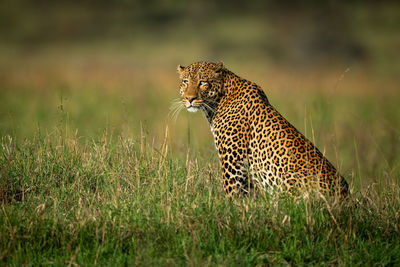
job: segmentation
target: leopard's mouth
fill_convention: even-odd
[[[187,109],[187,111],[192,112],[196,112],[200,109],[202,105],[202,101],[197,101],[199,100],[191,102],[187,101],[184,100],[183,103],[184,105]]]
[[[192,112],[196,112],[200,109],[197,107],[195,107],[191,105],[192,106],[187,107],[187,111]]]

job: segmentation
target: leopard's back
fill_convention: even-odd
[[[225,190],[229,193],[236,190],[236,186],[244,187],[247,192],[250,186],[258,185],[266,189],[277,189],[290,190],[306,188],[347,195],[348,191],[347,182],[338,174],[336,169],[316,147],[278,112],[269,102],[264,92],[256,85],[238,77],[235,81],[226,84],[228,90],[233,92],[219,103],[217,115],[213,121],[214,135],[226,177],[235,177],[238,172],[240,179],[225,179]],[[245,180],[246,175],[251,176],[250,182]],[[240,164],[231,164],[230,161],[240,162]],[[243,185],[246,181],[248,185]]]

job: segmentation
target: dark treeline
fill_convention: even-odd
[[[359,27],[368,28],[371,24],[377,32],[399,29],[399,16],[400,5],[395,1],[332,1],[300,0],[287,2],[254,0],[255,1],[219,1],[205,0],[191,1],[177,0],[173,1],[153,0],[139,1],[117,0],[112,1],[100,0],[69,1],[65,0],[58,1],[44,0],[31,1],[27,0],[4,0],[0,6],[0,31],[3,43],[34,46],[58,42],[65,43],[109,39],[132,39],[146,36],[163,41],[182,35],[182,39],[191,38],[207,39],[217,47],[223,46],[224,50],[235,49],[244,43],[236,43],[230,39],[216,40],[215,36],[208,36],[217,22],[237,20],[238,24],[247,20],[257,21],[263,35],[265,29],[265,36],[252,41],[252,45],[259,50],[267,51],[279,61],[287,57],[297,57],[301,63],[312,54],[314,58],[332,57],[358,61],[368,59],[370,51],[360,35]],[[247,29],[241,28],[236,34],[246,34]],[[295,55],[288,55],[288,51],[295,51]]]

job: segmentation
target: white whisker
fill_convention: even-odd
[[[181,99],[176,99],[174,100],[173,100],[170,107],[170,111],[168,115],[175,123],[180,112],[184,107],[183,103],[182,103]]]

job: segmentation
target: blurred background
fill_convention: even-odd
[[[155,0],[139,1],[117,0],[112,1],[100,0],[95,1],[3,0],[0,5],[0,136],[10,135],[19,140],[30,139],[45,135],[59,135],[76,136],[80,142],[89,142],[105,135],[115,138],[145,138],[156,147],[163,141],[167,126],[169,130],[168,140],[172,155],[183,159],[189,147],[194,158],[217,159],[209,128],[201,113],[189,114],[183,110],[175,122],[169,114],[172,101],[179,99],[176,69],[177,64],[188,65],[196,61],[223,61],[231,71],[262,86],[270,101],[285,117],[318,146],[350,180],[356,176],[374,181],[399,170],[400,113],[398,108],[400,101],[400,5],[398,1],[324,1],[300,0],[287,2],[279,1],[211,1]]]

